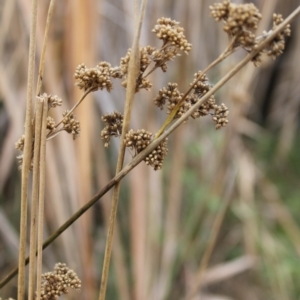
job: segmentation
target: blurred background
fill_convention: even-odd
[[[300,156],[299,117],[300,95],[300,17],[291,24],[292,36],[287,40],[285,53],[275,61],[266,58],[259,69],[249,64],[225,85],[216,95],[217,102],[226,104],[230,110],[228,126],[217,132],[210,116],[188,121],[169,137],[169,153],[162,171],[155,171],[141,162],[122,182],[110,275],[108,284],[107,299],[161,300],[166,299],[239,300],[300,300]],[[68,0],[56,2],[47,49],[45,71],[42,91],[63,98],[63,107],[53,110],[55,120],[60,120],[63,110],[71,108],[81,95],[81,91],[75,86],[73,76],[76,66],[82,62],[91,68],[101,61],[107,61],[116,67],[133,42],[134,0]],[[103,126],[101,115],[123,110],[125,93],[117,79],[112,92],[98,91],[88,96],[75,113],[81,124],[81,136],[74,142],[69,134],[62,133],[47,143],[47,163],[45,211],[45,239],[83,205],[114,176],[119,140],[114,139],[106,150],[99,136]],[[30,16],[30,0],[0,0],[0,279],[17,265],[18,257],[20,202],[20,178],[14,145],[24,131]],[[149,91],[141,91],[136,96],[132,117],[131,128],[157,132],[166,117],[165,113],[155,107],[152,100],[168,82],[177,82],[180,91],[185,92],[197,71],[202,70],[224,50],[228,41],[220,23],[215,23],[210,16],[209,6],[216,2],[210,0],[162,1],[148,1],[140,44],[161,47],[160,42],[151,31],[159,17],[169,17],[180,22],[192,47],[190,54],[179,57],[169,64],[167,74],[157,70],[151,78],[154,87]],[[78,274],[82,281],[81,292],[70,292],[69,299],[94,299],[98,297],[111,195],[110,191],[103,198],[44,251],[44,271],[51,271],[56,262],[64,262]],[[272,29],[272,12],[280,13],[285,17],[299,5],[299,0],[257,0],[253,1],[263,13],[260,31]],[[36,51],[38,68],[49,1],[39,1]],[[216,82],[234,66],[246,53],[239,51],[207,74],[212,84]],[[1,298],[17,297],[17,276],[0,291]],[[125,161],[130,162],[131,157],[129,152]]]

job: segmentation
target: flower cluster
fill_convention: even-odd
[[[80,132],[80,124],[73,113],[70,114],[69,111],[65,111],[63,114],[63,119],[62,124],[63,122],[63,128],[61,128],[67,132],[67,133],[71,133],[73,137],[73,141],[74,140],[79,136]]]
[[[192,83],[191,82],[191,86],[193,86],[193,92],[189,99],[192,105],[196,104],[200,98],[204,96],[211,88],[212,87],[206,75],[202,71],[198,71],[198,72],[194,74],[194,79]],[[210,96],[208,100],[201,104],[199,108],[195,111],[193,113],[191,116],[195,119],[201,116],[206,116],[209,112],[210,110],[215,108],[215,99],[213,94],[212,96]]]
[[[137,93],[140,89],[144,89],[148,90],[152,87],[152,83],[147,79],[143,77],[143,75],[145,71],[150,64],[151,62],[150,57],[152,53],[154,50],[154,48],[147,46],[148,47],[144,47],[140,48],[140,69],[137,80],[136,91]],[[131,48],[130,50],[129,48],[125,56],[126,57],[122,57],[120,63],[120,68],[123,78],[122,86],[126,88],[127,86],[127,80],[128,70],[131,52]]]
[[[113,136],[117,137],[121,135],[122,131],[123,121],[123,116],[122,114],[118,112],[113,112],[115,113],[103,115],[101,119],[106,125],[102,131],[101,132],[101,139],[105,142],[104,146],[107,148],[108,147],[110,142],[110,138]]]
[[[224,103],[220,104],[222,105],[215,105],[214,110],[216,111],[211,115],[213,115],[213,119],[216,123],[216,129],[221,129],[219,128],[224,127],[226,126],[228,122],[227,117],[229,113],[228,109]]]
[[[217,3],[211,6],[210,7],[212,17],[217,21],[223,21],[224,24],[223,29],[228,35],[232,42],[232,48],[243,47],[246,51],[250,52],[258,46],[259,41],[267,36],[271,32],[264,32],[262,36],[256,36],[258,25],[262,17],[262,15],[254,4],[235,4],[230,2],[230,0],[225,0],[221,3]],[[262,53],[265,52],[274,59],[281,54],[282,54],[285,47],[285,37],[291,35],[290,25],[287,25],[282,32],[275,37],[265,49],[255,55],[252,60],[255,66],[260,66]],[[273,31],[284,20],[280,14],[273,14]]]
[[[157,37],[162,40],[163,40],[163,44],[161,48],[157,49],[148,45],[148,46],[140,48],[140,71],[137,80],[137,84],[136,89],[137,93],[140,89],[144,89],[148,90],[152,87],[152,83],[146,78],[153,70],[157,68],[161,68],[163,72],[167,72],[167,62],[171,60],[175,57],[180,55],[181,50],[188,54],[191,49],[191,45],[186,39],[184,33],[184,29],[179,26],[179,22],[177,22],[168,18],[162,18],[158,19],[157,23],[152,31],[156,33]],[[120,68],[123,79],[122,86],[127,87],[127,83],[128,67],[130,59],[131,49],[129,49],[125,57],[121,58],[120,64]],[[145,73],[146,70],[153,61],[155,67],[146,74]]]
[[[135,131],[131,129],[125,136],[125,146],[135,151],[135,154],[137,154],[144,150],[151,142],[153,135],[152,133],[142,129]],[[167,137],[149,154],[145,158],[144,160],[146,164],[152,166],[154,170],[158,170],[162,168],[163,162],[168,152],[167,145]]]
[[[187,40],[184,34],[184,30],[183,28],[179,26],[179,22],[172,20],[169,18],[164,18],[164,17],[157,20],[157,24],[152,31],[152,32],[156,33],[156,36],[163,41],[163,48],[167,46],[172,46],[177,49],[177,53],[175,54],[176,56],[179,50],[184,51],[187,55],[191,49],[191,45]]]
[[[74,77],[76,80],[76,85],[81,89],[85,91],[91,89],[96,90],[100,89],[101,90],[105,89],[110,92],[112,87],[111,77],[116,77],[120,76],[119,70],[115,68],[112,68],[110,64],[106,62],[100,62],[96,67],[92,68],[88,68],[83,64],[78,65],[75,72]]]
[[[58,106],[61,106],[62,104],[62,99],[56,95],[51,95],[51,94],[49,95],[45,93],[40,97],[44,97],[43,98],[48,100],[48,108],[51,109],[49,108],[54,108]]]
[[[60,296],[68,293],[68,289],[70,288],[78,290],[81,288],[81,282],[76,273],[72,270],[67,267],[66,264],[61,263],[57,263],[54,268],[54,272],[49,272],[42,274],[41,298],[43,300],[55,300]]]
[[[271,42],[269,45],[269,49],[267,51],[267,55],[273,58],[274,60],[278,56],[282,54],[284,49],[285,49],[285,36],[290,36],[291,34],[290,24],[288,24],[284,29],[284,30],[277,35]],[[283,22],[283,18],[281,14],[273,14],[273,30],[275,30],[278,25]]]
[[[234,47],[241,46],[251,51],[256,43],[255,39],[256,37],[255,33],[262,16],[259,11],[253,3],[247,4],[236,4],[230,3],[230,0],[225,0],[221,3],[217,3],[210,7],[212,17],[217,21],[223,20],[224,24],[223,29],[230,37],[234,39]]]
[[[147,79],[143,76],[145,71],[151,63],[152,61],[151,56],[152,58],[152,54],[155,50],[156,49],[152,47],[148,45],[148,46],[140,48],[140,68],[137,80],[136,89],[137,93],[140,89],[144,89],[148,90],[152,87],[152,83]],[[121,75],[122,73],[123,79],[122,86],[126,88],[127,86],[127,80],[129,61],[130,61],[131,49],[128,49],[127,53],[124,58],[123,56],[121,59],[120,64]]]
[[[181,103],[179,108],[174,118],[178,118],[181,116],[201,99],[207,92],[211,90],[211,85],[208,80],[207,76],[201,70],[194,75],[194,81],[190,85],[193,87],[191,95],[187,95],[183,100],[184,95],[177,89],[177,83],[168,83],[167,87],[165,87],[159,91],[158,96],[154,100],[154,104],[161,109],[166,105],[167,107],[167,113],[170,114],[174,109],[178,103]],[[213,116],[213,120],[217,123],[216,129],[223,127],[228,123],[227,117],[229,113],[228,108],[223,104],[218,106],[215,101],[214,95],[211,95],[207,100],[198,107],[191,115],[192,118],[195,119],[201,116],[209,115]]]
[[[47,129],[51,130],[50,131],[54,130],[56,123],[55,125],[55,121],[52,117],[48,116],[47,119]]]
[[[154,104],[160,108],[161,109],[163,109],[164,105],[167,104],[167,113],[170,114],[171,112],[175,107],[182,99],[184,93],[180,93],[180,92],[177,87],[177,83],[168,83],[167,87],[162,88],[164,89],[159,90],[158,96],[154,99]],[[177,112],[174,118],[178,118],[182,116],[191,106],[190,102],[188,101],[184,101]]]

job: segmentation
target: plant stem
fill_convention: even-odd
[[[39,100],[36,105],[35,124],[34,146],[33,169],[32,195],[31,212],[30,237],[30,254],[29,275],[28,296],[28,300],[34,299],[35,284],[36,258],[36,251],[37,229],[37,219],[39,187],[39,175],[40,153],[41,131],[42,125],[43,103]]]
[[[64,119],[71,115],[76,108],[77,108],[90,92],[95,91],[98,89],[94,87],[92,87],[90,88],[84,92],[84,93],[78,101],[71,109],[64,118],[60,121],[55,125],[54,129],[47,134],[47,138],[51,137],[52,135],[52,133],[56,133],[62,130],[59,130],[54,132],[53,130],[59,126],[63,121]]]
[[[22,169],[21,199],[21,203],[20,230],[20,239],[19,260],[18,293],[17,300],[24,300],[25,290],[25,268],[26,246],[27,218],[28,187],[28,182],[31,162],[32,150],[32,130],[31,126],[32,110],[33,85],[34,81],[35,53],[36,34],[37,12],[37,0],[33,0],[31,7],[31,17],[30,38],[29,53],[28,68],[27,91],[27,103],[26,107],[25,128],[25,136],[24,155]]]
[[[38,222],[38,227],[37,250],[37,285],[36,300],[40,300],[41,296],[41,289],[42,261],[43,233],[44,211],[44,207],[45,185],[46,161],[46,130],[47,120],[48,104],[46,98],[43,101],[43,107],[42,124],[41,122],[42,127],[41,131],[40,162],[39,185],[39,199]]]
[[[125,134],[128,132],[130,124],[132,107],[135,93],[136,91],[136,80],[138,76],[140,67],[139,41],[140,37],[142,22],[144,17],[146,6],[147,0],[143,0],[140,15],[138,20],[136,15],[135,23],[136,31],[132,47],[132,52],[131,52],[128,70],[128,77],[127,81],[126,98],[123,124],[122,133],[120,140],[120,145],[118,158],[116,170],[116,175],[122,170],[124,159],[126,147],[124,142],[125,138]],[[119,195],[120,191],[120,181],[115,186],[113,191],[112,202],[112,206],[109,219],[108,230],[105,250],[102,273],[99,300],[105,300],[111,253],[112,249],[113,236],[117,211]],[[135,12],[138,13],[138,3],[136,0],[135,7]]]
[[[46,26],[44,36],[40,61],[38,75],[37,87],[36,91],[36,95],[39,96],[41,91],[44,70],[45,60],[46,47],[47,43],[49,30],[52,17],[54,9],[55,1],[57,0],[51,0],[50,4],[49,5],[47,17]]]

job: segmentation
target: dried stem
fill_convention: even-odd
[[[27,101],[25,123],[25,136],[24,155],[22,169],[21,201],[20,231],[19,265],[18,288],[18,300],[23,300],[25,293],[25,268],[26,246],[27,218],[28,187],[28,181],[30,169],[32,152],[32,130],[31,126],[32,110],[32,104],[33,88],[34,78],[35,56],[36,31],[37,15],[37,0],[33,0],[31,8],[31,19],[30,36],[29,55],[28,70],[27,93]]]
[[[70,116],[73,112],[82,102],[90,92],[97,90],[97,88],[93,87],[90,88],[84,92],[84,93],[78,101],[71,109],[63,119],[57,123],[52,131],[48,132],[47,136],[47,140],[51,139],[52,138],[58,134],[56,133],[58,133],[63,130],[62,128],[60,129],[55,130],[55,128],[57,128],[63,122],[64,118],[66,118]]]
[[[36,105],[35,124],[34,146],[33,169],[32,195],[31,212],[30,235],[30,252],[29,277],[28,296],[28,300],[34,299],[35,284],[36,258],[36,251],[37,229],[37,216],[38,206],[39,184],[39,171],[40,153],[41,131],[42,125],[43,103],[39,100]]]
[[[43,234],[44,212],[44,206],[45,184],[46,162],[46,132],[48,104],[46,99],[43,99],[43,108],[42,123],[40,149],[40,162],[39,185],[39,197],[38,220],[38,227],[37,250],[37,285],[36,300],[40,300],[41,296],[41,288],[42,284],[41,280],[42,270],[42,260]]]
[[[126,148],[124,143],[125,135],[128,132],[130,124],[131,114],[134,97],[136,90],[136,79],[137,79],[140,67],[139,46],[139,42],[143,18],[144,18],[147,0],[143,0],[140,13],[139,20],[135,22],[136,30],[135,36],[133,41],[132,50],[130,57],[129,65],[128,70],[128,80],[126,92],[126,98],[123,124],[122,133],[120,140],[120,146],[116,170],[116,175],[122,170]],[[109,271],[110,260],[112,249],[113,236],[117,211],[119,195],[120,191],[120,181],[115,186],[112,197],[112,206],[110,214],[106,244],[103,265],[99,298],[99,300],[105,300],[106,291],[108,275]],[[135,6],[135,11],[137,14],[137,0]]]
[[[135,156],[132,161],[125,166],[114,178],[110,180],[108,184],[92,197],[92,199],[83,206],[43,243],[43,249],[50,245],[53,241],[91,207],[104,195],[134,168],[166,138],[169,135],[177,128],[195,111],[199,108],[202,103],[206,101],[219,89],[241,69],[260,51],[288,24],[300,13],[300,6],[295,10],[264,40],[259,45],[256,50],[250,53],[239,63],[220,80],[215,84],[213,88],[209,91],[192,107],[178,119],[164,132],[156,139],[144,150]],[[0,289],[13,278],[18,272],[18,268],[14,268],[0,283]],[[26,265],[29,261],[28,257],[25,261]]]
[[[49,30],[55,3],[56,0],[51,0],[50,4],[49,5],[46,23],[46,26],[44,36],[40,61],[38,75],[37,87],[36,94],[38,97],[40,94],[42,85],[44,69],[45,61],[46,46],[47,44]]]

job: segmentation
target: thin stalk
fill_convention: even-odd
[[[37,12],[37,0],[32,0],[31,11],[31,21],[30,34],[29,55],[28,70],[27,89],[27,103],[26,107],[25,128],[25,136],[24,155],[22,169],[21,199],[20,233],[19,265],[18,288],[18,293],[17,300],[24,300],[25,290],[25,268],[26,246],[27,218],[28,189],[28,182],[31,162],[32,150],[32,130],[31,126],[32,110],[33,85],[34,81],[35,54],[36,34]]]
[[[30,237],[30,254],[29,275],[28,296],[28,300],[34,299],[35,284],[36,258],[36,251],[37,229],[37,216],[38,206],[39,184],[39,173],[40,153],[41,131],[42,125],[43,103],[39,100],[36,105],[35,124],[34,146],[33,169],[32,195],[31,212]]]
[[[59,228],[43,243],[43,250],[47,247],[83,214],[91,207],[104,195],[123,178],[133,169],[150,153],[168,136],[175,130],[195,111],[199,108],[202,103],[206,101],[214,94],[255,56],[260,51],[288,24],[300,13],[300,5],[294,12],[289,15],[283,23],[282,23],[263,41],[261,43],[256,50],[250,53],[224,76],[224,77],[217,82],[212,89],[203,96],[199,101],[177,120],[164,132],[148,146],[148,147],[138,154],[113,178],[95,195]],[[6,285],[18,272],[18,268],[14,268],[0,283],[0,288]],[[26,258],[25,264],[29,263],[29,258]]]
[[[51,0],[50,4],[49,5],[46,23],[45,33],[44,34],[44,38],[43,42],[41,55],[39,67],[37,84],[36,95],[39,96],[41,91],[44,70],[45,60],[46,48],[48,37],[50,25],[54,9],[55,1],[57,0]]]
[[[122,134],[120,140],[120,145],[118,158],[116,170],[116,175],[122,170],[124,159],[126,147],[124,142],[125,138],[125,134],[128,132],[130,124],[132,107],[134,99],[136,88],[136,79],[137,79],[140,67],[139,42],[143,18],[144,18],[147,0],[143,0],[140,14],[139,19],[137,24],[137,16],[135,19],[135,23],[136,31],[135,36],[133,41],[132,50],[129,63],[128,70],[128,74],[126,94],[126,100],[125,105],[124,118],[122,130]],[[120,181],[115,186],[112,197],[112,205],[109,220],[105,251],[102,272],[99,300],[105,300],[108,276],[109,270],[110,260],[112,249],[113,236],[117,211],[119,195],[120,191]],[[139,12],[137,10],[138,5],[136,0],[135,7],[135,13]]]
[[[38,220],[38,227],[37,250],[37,287],[36,300],[40,300],[41,296],[41,290],[42,260],[43,234],[44,212],[44,207],[45,185],[46,161],[46,134],[47,118],[48,104],[46,99],[43,99],[43,108],[41,136],[40,149],[40,162],[39,185],[39,197]]]
[[[71,109],[63,119],[56,124],[54,128],[56,128],[63,122],[64,118],[66,118],[71,115],[76,108],[77,108],[90,92],[97,90],[95,87],[92,87],[90,88],[84,92],[84,93],[78,101]],[[61,131],[62,130],[54,131],[53,130],[48,133],[47,138],[53,137],[51,136],[55,134],[59,131]]]

